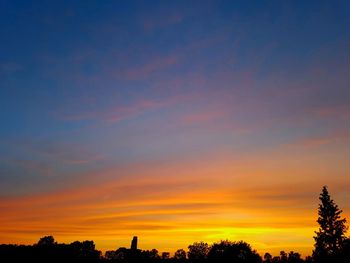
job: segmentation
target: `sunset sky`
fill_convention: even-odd
[[[214,242],[223,239],[247,241],[261,254],[268,251],[276,256],[280,250],[301,252],[304,257],[312,252],[317,215],[318,197],[323,185],[328,185],[331,196],[350,221],[350,1],[342,1],[95,1],[24,1],[0,0],[0,243],[34,244],[43,235],[53,235],[58,242],[71,242],[75,240],[94,240],[98,249],[103,251],[129,245],[133,235],[139,236],[139,248],[173,252],[196,241]]]

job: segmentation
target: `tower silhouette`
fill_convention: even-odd
[[[131,242],[131,250],[137,250],[137,236],[134,236]]]

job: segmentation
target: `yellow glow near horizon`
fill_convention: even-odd
[[[35,243],[43,235],[53,235],[58,242],[71,242],[75,240],[94,240],[98,249],[105,251],[124,246],[129,247],[132,236],[137,235],[139,239],[139,247],[143,249],[156,248],[160,251],[174,252],[178,248],[186,249],[188,245],[196,241],[203,241],[211,243],[226,239],[234,241],[244,240],[261,254],[269,252],[275,255],[282,250],[288,251],[292,250],[301,253],[305,256],[310,254],[312,250],[314,232],[317,228],[317,208],[320,185],[314,184],[316,176],[311,179],[303,177],[305,173],[312,173],[305,166],[302,171],[298,171],[299,176],[284,173],[284,177],[275,176],[282,171],[278,166],[270,165],[268,161],[263,162],[265,169],[260,169],[262,164],[257,161],[254,169],[244,163],[234,164],[222,158],[222,160],[205,164],[201,162],[183,163],[181,167],[172,164],[154,169],[142,166],[130,169],[124,174],[120,174],[121,168],[104,171],[100,182],[93,181],[79,187],[28,196],[0,199],[0,206],[2,213],[0,220],[0,243]],[[333,185],[333,189],[344,187],[348,181],[344,180]],[[119,175],[118,180],[114,179],[115,174]],[[289,163],[284,163],[284,169]]]

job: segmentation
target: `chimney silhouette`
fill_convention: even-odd
[[[137,236],[134,236],[131,243],[131,250],[137,250]]]

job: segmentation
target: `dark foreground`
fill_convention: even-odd
[[[53,237],[49,236],[40,239],[38,243],[33,245],[0,245],[0,262],[8,263],[13,262],[35,262],[39,263],[48,262],[52,263],[65,262],[87,262],[102,262],[146,262],[173,262],[181,263],[184,262],[192,263],[219,262],[244,263],[297,263],[301,262],[330,263],[350,263],[350,239],[346,240],[341,251],[337,255],[327,256],[320,258],[315,258],[311,257],[301,258],[300,254],[292,251],[288,253],[281,251],[279,256],[273,256],[267,253],[262,257],[245,242],[241,241],[237,242],[225,241],[221,241],[210,246],[206,243],[202,242],[196,242],[188,246],[188,250],[178,249],[173,256],[166,252],[159,254],[156,249],[148,250],[141,250],[136,247],[126,248],[121,248],[111,251],[107,251],[104,255],[99,251],[95,249],[95,245],[93,241],[74,242],[70,244],[59,244],[54,241]]]

